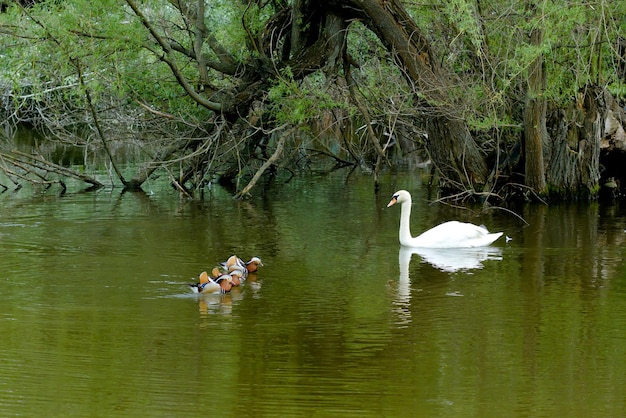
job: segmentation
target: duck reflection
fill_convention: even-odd
[[[202,294],[198,296],[198,306],[201,317],[217,314],[228,315],[232,314],[233,299],[238,299],[232,292],[227,294],[208,294],[210,295]]]

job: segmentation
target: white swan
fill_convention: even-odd
[[[451,221],[443,223],[426,231],[417,237],[412,237],[410,230],[410,219],[412,200],[410,193],[405,190],[401,190],[394,193],[387,207],[400,203],[401,205],[401,215],[399,233],[400,244],[404,246],[418,248],[465,248],[487,246],[491,244],[499,238],[503,232],[491,233],[483,226],[479,226],[469,223],[464,223],[457,221]]]

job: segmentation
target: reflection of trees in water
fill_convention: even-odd
[[[580,277],[587,285],[596,286],[595,281],[610,279],[621,265],[621,249],[626,239],[625,231],[626,221],[619,213],[619,204],[607,206],[586,202],[576,205],[527,206],[525,217],[530,225],[522,231],[524,250],[520,255],[522,274],[539,279],[558,277]]]

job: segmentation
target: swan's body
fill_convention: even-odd
[[[503,232],[491,233],[483,226],[479,226],[469,223],[465,223],[457,221],[451,221],[443,223],[426,231],[417,237],[412,237],[410,230],[410,219],[412,200],[410,193],[404,190],[400,190],[393,194],[392,198],[387,207],[400,203],[401,205],[401,215],[399,233],[400,244],[404,246],[418,248],[465,248],[487,246],[491,244],[501,236]]]

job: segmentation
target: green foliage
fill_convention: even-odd
[[[463,116],[474,127],[485,126],[486,120],[497,124],[519,121],[520,113],[514,114],[515,102],[526,95],[526,83],[531,63],[539,57],[543,57],[546,80],[543,96],[562,106],[569,104],[579,88],[587,84],[613,85],[618,90],[615,43],[626,27],[626,2],[604,2],[592,3],[577,0],[564,3],[556,0],[538,2],[453,0],[442,4],[419,4],[407,6],[424,31],[434,34],[431,39],[436,55],[441,58],[446,70],[453,71],[458,78],[458,83],[449,90],[450,103],[463,103]],[[538,45],[531,45],[529,38],[532,29],[541,31],[542,39]]]
[[[608,86],[608,88],[612,95],[619,99],[624,100],[626,97],[626,86],[625,82],[620,82],[616,83],[613,83]]]
[[[410,108],[414,107],[414,94],[392,56],[370,30],[360,23],[353,23],[348,33],[347,50],[351,57],[358,63],[359,67],[352,70],[352,76],[356,83],[359,92],[370,105],[369,107],[374,117],[378,117],[381,113],[384,120],[386,113],[395,113],[402,107]],[[410,114],[412,110],[405,110]]]
[[[469,115],[467,121],[468,125],[470,129],[478,131],[483,130],[487,131],[493,128],[506,127],[510,127],[514,125],[514,123],[509,116],[505,114],[501,114],[493,113],[494,114],[476,115]],[[477,118],[478,115],[481,118]]]
[[[312,76],[301,82],[294,80],[291,69],[287,67],[281,71],[281,78],[269,89],[268,98],[272,114],[276,121],[280,124],[286,124],[298,126],[302,128],[306,128],[307,123],[316,118],[322,110],[337,108],[344,108],[345,104],[334,99],[324,86],[323,77],[319,76]]]
[[[467,122],[471,130],[486,130],[496,127],[520,125],[524,100],[528,96],[527,83],[531,64],[539,57],[543,58],[546,79],[545,91],[537,92],[559,106],[569,103],[579,88],[590,83],[611,86],[612,91],[624,96],[624,80],[617,80],[615,41],[626,29],[626,3],[573,0],[566,4],[555,0],[532,2],[485,0],[452,0],[447,2],[403,2],[430,42],[447,83],[445,97],[434,105]],[[209,119],[210,112],[193,100],[163,59],[164,50],[123,0],[115,0],[50,0],[25,9],[13,6],[0,16],[2,60],[0,85],[20,92],[12,96],[17,108],[30,100],[48,101],[49,108],[60,114],[69,110],[74,115],[86,114],[85,88],[103,114],[112,109],[119,109],[131,119],[137,116],[138,102],[193,123]],[[418,124],[424,118],[418,107],[421,92],[408,82],[393,55],[369,27],[355,20],[348,26],[347,53],[359,66],[353,66],[351,72],[358,98],[368,109],[370,118],[390,132],[402,118],[405,125]],[[202,47],[204,60],[215,61],[219,59],[208,38],[219,43],[235,62],[237,74],[208,69],[207,95],[216,92],[217,100],[230,95],[247,68],[255,68],[262,60],[251,59],[261,55],[255,44],[268,29],[277,8],[285,6],[284,2],[239,2],[216,0],[207,3],[204,22],[209,34]],[[277,123],[305,127],[327,109],[341,109],[349,122],[361,127],[362,111],[354,106],[347,109],[348,90],[341,80],[331,83],[321,71],[300,80],[295,79],[289,68],[284,68],[271,85],[263,104]],[[167,56],[180,71],[180,75],[195,87],[199,86],[201,77],[197,62],[184,51],[193,48],[193,21],[177,5],[196,7],[197,1],[135,0],[146,17],[177,51]],[[529,33],[540,30],[542,39],[531,45]],[[276,50],[287,40],[276,32]],[[270,59],[280,60],[280,54],[270,51]]]
[[[460,0],[450,0],[443,5],[444,10],[449,18],[450,23],[455,24],[459,35],[467,39],[474,49],[475,53],[480,54],[484,42],[481,29],[482,23],[479,19],[476,9],[476,5],[474,1]]]
[[[129,19],[129,10],[116,0],[104,0],[96,2],[81,0],[59,2],[45,2],[25,10],[14,8],[1,17],[0,25],[9,28],[15,33],[14,37],[1,40],[12,44],[5,61],[4,69],[19,68],[19,71],[2,71],[0,83],[6,84],[10,82],[20,89],[27,85],[34,94],[42,94],[52,88],[58,88],[62,94],[58,99],[72,103],[77,107],[84,107],[84,88],[89,88],[93,101],[97,104],[114,98],[119,101],[119,105],[129,105],[133,99],[138,99],[164,111],[174,113],[198,113],[199,109],[183,92],[167,67],[143,48],[148,39],[145,30],[136,19]],[[159,9],[163,16],[172,15],[171,9],[165,8]],[[195,77],[195,70],[184,68],[191,80]],[[180,21],[172,21],[172,27],[180,27]],[[83,78],[84,85],[79,84],[79,73]]]

